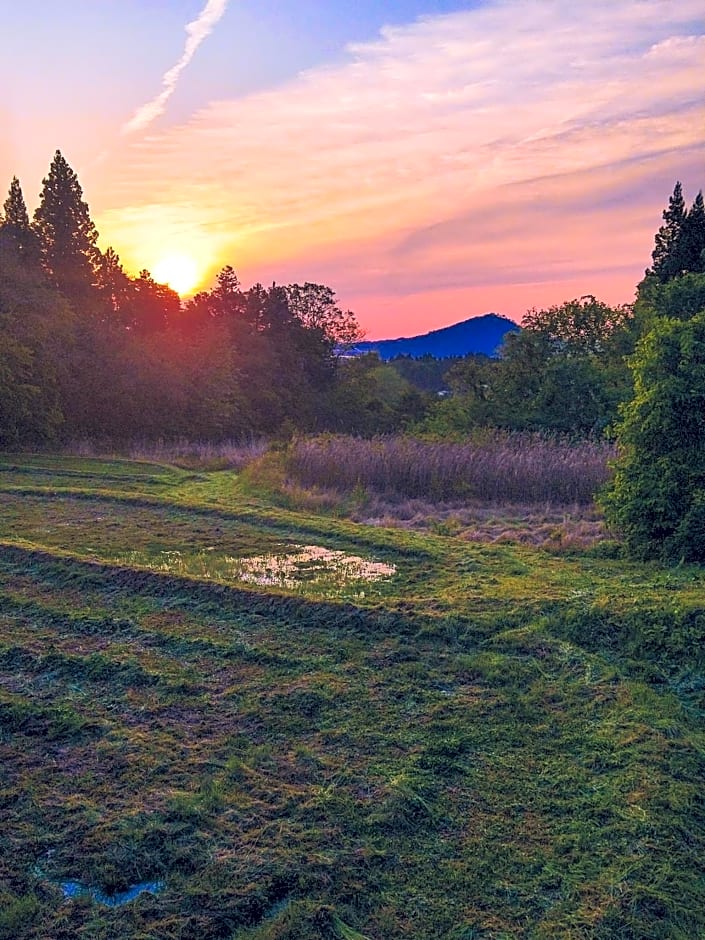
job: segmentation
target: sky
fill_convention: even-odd
[[[209,287],[223,265],[232,264],[244,285],[313,281],[331,285],[371,339],[415,334],[493,311],[520,321],[525,312],[591,293],[609,303],[629,303],[650,259],[654,236],[676,179],[682,182],[688,203],[705,183],[705,0],[345,0],[27,0],[3,5],[3,55],[0,64],[0,191],[17,174],[32,212],[56,148],[77,172],[103,247],[114,246],[130,274],[146,269],[184,292]]]

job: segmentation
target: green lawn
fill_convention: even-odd
[[[470,543],[454,537],[378,528],[278,508],[246,490],[232,472],[198,473],[155,464],[6,455],[0,468],[0,938],[206,940],[353,938],[696,938],[705,936],[705,661],[705,573],[694,567],[667,569],[591,555],[555,555],[521,546]],[[345,567],[322,574],[297,560],[280,585],[272,559],[299,554],[304,545],[386,566],[377,580],[356,579]],[[253,558],[269,572],[266,585],[241,580]],[[105,903],[146,882],[152,889],[123,904]],[[71,899],[61,888],[77,882]]]

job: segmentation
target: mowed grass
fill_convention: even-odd
[[[16,457],[0,464],[0,938],[229,938],[580,938],[691,938],[705,936],[704,655],[703,571],[692,567],[664,569],[585,554],[557,556],[522,545],[472,543],[447,535],[383,529],[277,508],[249,494],[232,471],[199,474],[153,464]],[[249,587],[217,567],[199,576],[146,563],[171,552],[258,555],[310,543],[396,565],[396,575],[358,590],[353,603],[335,588]],[[65,899],[60,884],[77,881],[110,897],[145,882],[163,882],[163,889],[111,908],[87,894]]]

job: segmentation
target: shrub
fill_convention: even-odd
[[[705,562],[705,511],[703,500],[705,489],[705,316],[705,311],[686,321],[666,319],[656,321],[654,328],[640,342],[631,362],[635,380],[635,396],[623,409],[617,433],[620,450],[614,478],[602,500],[609,522],[623,534],[628,551],[635,557],[682,558],[689,561]]]

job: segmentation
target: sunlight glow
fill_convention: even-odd
[[[192,293],[201,280],[201,274],[195,261],[191,256],[174,254],[162,257],[154,266],[152,274],[155,281],[162,284],[166,284],[182,296]]]

